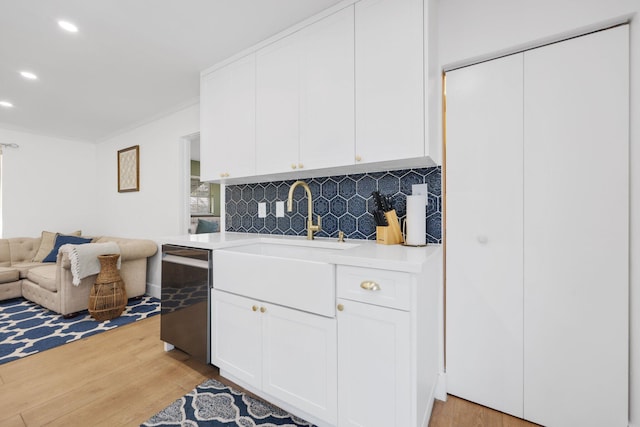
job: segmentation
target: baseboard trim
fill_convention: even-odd
[[[436,397],[436,394],[438,387],[437,381],[433,386],[430,393],[429,398],[429,403],[426,409],[421,425],[423,427],[428,427],[430,422],[432,412]]]
[[[435,392],[435,398],[442,401],[446,401],[447,399],[446,373],[445,372],[441,372],[438,377],[438,379]]]
[[[151,283],[147,282],[146,287],[146,291],[147,295],[160,299],[161,295],[161,287],[158,285]]]

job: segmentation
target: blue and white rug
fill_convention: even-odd
[[[99,322],[92,318],[86,309],[72,319],[65,319],[60,315],[22,298],[0,301],[0,364],[8,362],[80,339],[152,316],[160,313],[160,300],[147,296],[137,300],[129,300],[124,312],[117,318],[103,322]]]
[[[214,379],[209,379],[181,398],[177,400],[144,423],[140,427],[235,427],[300,426],[313,427],[313,425],[286,412],[272,405],[235,390]]]

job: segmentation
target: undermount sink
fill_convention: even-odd
[[[255,242],[245,245],[225,249],[233,252],[270,257],[285,258],[309,261],[322,261],[322,256],[331,252],[344,250],[357,247],[360,244],[331,241],[315,240],[276,239],[265,238]]]

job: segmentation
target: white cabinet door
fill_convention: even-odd
[[[302,49],[300,59],[301,78],[300,83],[300,155],[299,162],[305,170],[354,164],[354,15],[352,5],[302,30],[299,35]]]
[[[212,290],[211,321],[211,350],[212,364],[253,386],[260,387],[262,376],[262,338],[260,305],[257,301],[235,295],[222,291]]]
[[[524,174],[525,333],[524,385],[526,418],[549,426],[626,426],[628,411],[628,303],[629,145],[628,26],[621,26],[525,53],[525,153]]]
[[[522,170],[523,154],[522,136],[523,128],[523,56],[519,54],[449,72],[446,78],[447,93],[446,236],[447,306],[446,317],[447,392],[484,405],[521,417],[523,412],[523,284],[523,174]]]
[[[410,313],[402,311],[342,299],[338,299],[338,303],[344,305],[344,310],[338,312],[338,398],[340,405],[338,425],[342,426],[363,427],[405,427],[415,424],[411,416],[412,403],[411,398],[411,330]]]
[[[294,33],[264,48],[257,52],[256,89],[256,175],[289,171],[298,167],[299,121],[299,83],[300,79],[299,60],[300,45],[298,34]]]
[[[354,36],[353,7],[349,6],[323,19],[262,49],[257,54],[256,137],[256,171],[257,175],[284,172],[302,168],[311,169],[344,165],[353,163],[354,131]]]
[[[336,319],[311,314],[271,304],[262,303],[266,310],[262,316],[263,352],[263,381],[262,390],[290,404],[331,424],[335,424],[337,419],[337,400]]]
[[[201,180],[207,181],[255,175],[255,58],[252,54],[201,78],[201,154]]]
[[[423,57],[423,0],[362,0],[355,5],[356,111],[356,155],[363,162],[374,162],[424,156],[424,127],[425,123]]]

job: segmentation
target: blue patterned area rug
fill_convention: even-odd
[[[8,362],[74,341],[155,315],[160,313],[160,301],[154,297],[145,296],[138,300],[130,299],[124,312],[117,318],[103,322],[99,322],[92,318],[86,309],[72,319],[65,319],[60,315],[22,298],[13,299],[0,302],[0,364]]]
[[[313,425],[282,410],[272,405],[235,390],[214,379],[209,379],[198,386],[188,394],[177,400],[144,423],[141,427],[233,427],[302,426],[313,427]]]

